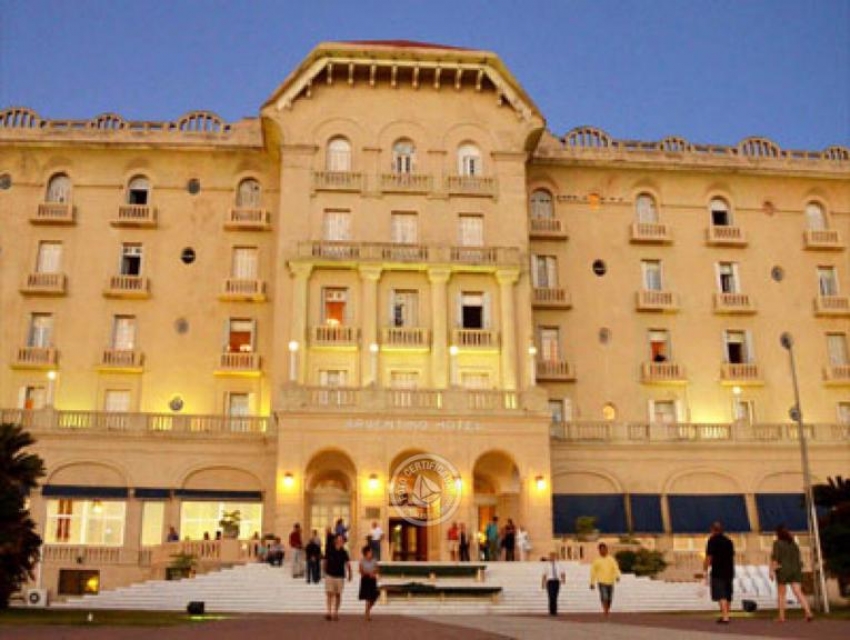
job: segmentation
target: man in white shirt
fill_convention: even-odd
[[[369,544],[372,551],[373,559],[377,561],[381,561],[381,543],[383,536],[383,532],[377,521],[373,521],[369,540]]]
[[[553,616],[557,616],[557,602],[561,584],[565,583],[565,572],[563,567],[558,561],[557,553],[553,551],[550,554],[549,560],[545,563],[545,569],[542,578],[542,583],[541,588],[547,590],[549,607],[549,614]]]

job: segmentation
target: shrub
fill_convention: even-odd
[[[614,555],[623,573],[633,573],[637,576],[647,576],[652,577],[663,571],[667,566],[662,553],[658,551],[642,548],[637,551],[627,550],[620,550]]]

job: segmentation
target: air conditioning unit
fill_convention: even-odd
[[[48,603],[48,593],[47,589],[28,589],[26,595],[26,602],[28,607],[39,608],[47,607]]]

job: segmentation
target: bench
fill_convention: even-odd
[[[498,586],[466,585],[439,585],[416,582],[410,582],[401,584],[379,584],[382,604],[386,602],[390,596],[403,596],[409,599],[416,597],[435,597],[443,601],[446,597],[488,597],[495,603],[502,591],[502,587]]]
[[[428,578],[432,579],[441,578],[468,578],[482,581],[486,566],[482,564],[437,564],[417,563],[413,564],[379,563],[379,572],[382,577],[413,578]]]

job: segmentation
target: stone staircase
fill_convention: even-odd
[[[204,601],[208,612],[322,613],[326,604],[323,584],[307,584],[303,578],[293,579],[288,564],[281,568],[255,563],[222,570],[179,581],[150,581],[52,604],[56,607],[82,609],[184,610],[189,601]],[[488,563],[485,584],[502,586],[502,596],[495,602],[487,598],[393,598],[376,606],[375,614],[426,615],[466,615],[547,613],[546,593],[541,590],[542,564],[533,562],[521,563]],[[690,611],[715,609],[704,584],[693,582],[668,582],[624,575],[615,590],[613,611]],[[589,589],[589,565],[568,561],[565,566],[567,579],[559,598],[559,610],[566,612],[599,612],[598,593]],[[739,566],[736,582],[734,608],[740,608],[742,599],[754,600],[760,608],[775,608],[776,588],[767,578],[767,568],[763,566]],[[341,607],[342,614],[361,614],[364,606],[357,599],[359,579],[356,574],[352,582],[346,584]],[[438,584],[471,584],[469,579],[439,579]],[[386,582],[406,582],[411,580],[392,579]]]

